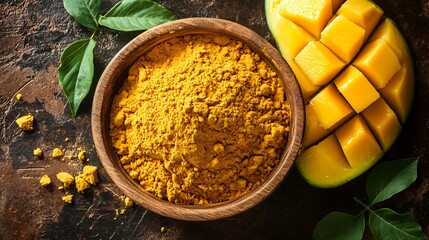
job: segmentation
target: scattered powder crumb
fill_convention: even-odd
[[[97,171],[97,167],[96,166],[86,165],[88,166],[84,166],[83,171],[84,179],[89,183],[93,185],[95,185],[98,181]]]
[[[78,159],[83,162],[85,159],[85,157],[86,151],[80,148],[78,148],[79,153],[78,154]]]
[[[118,215],[123,215],[126,211],[126,209],[115,209],[115,215],[114,220],[115,220],[120,216]]]
[[[43,152],[41,148],[37,148],[33,150],[33,154],[38,157],[41,157],[43,154]]]
[[[51,180],[49,176],[45,174],[46,175],[43,175],[40,179],[40,185],[44,187],[49,186],[47,185],[51,184]]]
[[[132,207],[134,204],[133,200],[130,198],[126,196],[121,196],[121,198],[124,203],[126,207]]]
[[[83,174],[77,174],[79,175],[75,176],[75,184],[76,188],[79,193],[84,193],[84,190],[89,189],[91,185],[86,181]]]
[[[73,200],[73,195],[71,194],[67,194],[63,196],[62,195],[62,200],[67,203],[72,204]]]
[[[52,153],[52,157],[57,158],[59,158],[63,156],[63,154],[62,150],[58,148],[54,148]]]
[[[98,181],[97,171],[97,167],[88,165],[83,168],[83,172],[78,174],[75,178],[76,188],[79,193],[83,193],[85,189],[91,188],[90,187],[90,185],[95,185]]]
[[[73,162],[68,162],[67,166],[68,164],[68,166],[72,166],[76,168],[76,167],[79,165]]]
[[[63,183],[63,187],[66,188],[68,188],[70,185],[74,183],[74,177],[70,174],[66,172],[61,172],[56,175],[57,179]]]
[[[166,228],[162,226],[160,230],[162,232],[160,233],[165,233],[166,232]]]
[[[18,93],[16,96],[17,101],[18,100],[21,100],[23,96],[21,93]]]
[[[33,130],[33,126],[34,116],[33,117],[30,113],[29,115],[23,116],[17,119],[16,118],[16,122],[20,129],[24,131],[31,131]]]

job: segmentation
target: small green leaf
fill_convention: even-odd
[[[116,30],[123,31],[127,31],[146,30],[150,28],[158,25],[175,19],[174,15],[169,11],[159,4],[150,0],[123,0],[118,3],[103,16],[101,16],[99,20],[99,24]]]
[[[84,26],[91,29],[98,29],[98,24],[99,12],[101,4],[101,0],[64,0],[63,3],[64,7],[69,14],[78,22]]]
[[[82,101],[89,91],[91,86],[94,73],[93,56],[93,50],[96,44],[96,42],[92,39],[83,39],[75,42],[68,46],[61,55],[61,63],[59,69],[59,82],[70,104],[73,117],[76,116],[77,111]]]
[[[391,196],[402,191],[408,187],[416,180],[417,176],[417,163],[419,159],[418,157],[414,158],[410,158],[384,162],[375,167],[368,176],[366,186],[369,200],[372,205],[390,198]]]
[[[426,240],[427,238],[424,234],[421,227],[411,215],[407,214],[399,214],[387,208],[384,208],[369,212],[369,224],[374,237],[379,240],[387,239],[392,240]]]
[[[332,212],[320,220],[313,232],[312,239],[319,240],[330,240],[334,239],[351,240],[358,240],[362,239],[365,228],[365,220],[363,214],[355,216],[340,212]]]

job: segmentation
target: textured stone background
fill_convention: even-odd
[[[122,208],[121,193],[105,173],[96,155],[90,130],[90,108],[93,89],[83,104],[78,117],[73,119],[57,81],[57,69],[61,52],[69,44],[79,38],[89,37],[92,33],[75,22],[63,9],[62,1],[52,0],[0,0],[0,235],[1,239],[309,239],[316,223],[324,216],[333,210],[357,213],[361,208],[352,200],[353,195],[365,200],[365,184],[366,174],[340,188],[324,190],[314,188],[305,183],[294,168],[275,193],[257,207],[240,215],[221,220],[206,222],[186,222],[165,218],[138,206],[129,209],[115,220],[115,209]],[[417,69],[415,104],[402,133],[391,151],[386,154],[384,160],[420,155],[418,180],[407,190],[381,205],[401,212],[411,212],[429,236],[429,114],[429,0],[377,0],[387,15],[394,19],[410,43]],[[213,17],[227,19],[243,24],[273,42],[265,22],[263,0],[164,0],[160,2],[180,18],[193,17]],[[75,157],[63,162],[49,157],[53,147],[61,147],[67,154],[76,154],[76,147],[84,147],[87,151],[91,164],[99,166],[100,183],[82,196],[70,190],[76,197],[73,205],[66,204],[59,199],[63,193],[56,189],[59,185],[56,181],[49,189],[42,189],[38,182],[40,176],[45,173],[53,177],[58,172],[64,170],[76,173],[83,167]],[[95,66],[97,79],[108,62],[119,49],[139,33],[121,33],[104,29],[96,35]],[[14,121],[17,117],[31,112],[36,118],[34,132],[21,132]],[[32,149],[39,147],[45,150],[45,157],[38,159],[32,155]],[[103,2],[103,12],[114,4],[113,0]],[[14,96],[19,92],[25,96],[20,102]],[[159,232],[162,226],[166,228],[166,233]]]

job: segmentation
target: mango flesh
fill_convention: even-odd
[[[303,0],[299,1],[291,0],[282,0],[282,5],[279,12],[282,16],[291,20],[297,24],[305,29],[315,37],[319,37],[320,33],[324,26],[331,17],[330,12],[332,12],[332,4],[330,0]]]
[[[383,10],[371,1],[365,0],[366,1],[360,0],[349,0],[344,2],[341,6],[337,12],[338,15],[342,15],[349,19],[355,23],[363,28],[366,32],[366,38],[369,36],[376,26],[383,15]]]
[[[362,114],[364,118],[368,125],[371,129],[378,141],[381,145],[383,149],[389,149],[398,135],[402,129],[402,126],[393,110],[389,106],[383,99],[384,98],[380,98],[370,106],[363,111]]]
[[[342,15],[339,15],[333,19],[321,33],[320,41],[330,49],[345,62],[350,62],[358,52],[364,41],[365,34],[365,30]]]
[[[366,45],[359,55],[354,61],[353,64],[355,66],[364,73],[375,87],[377,89],[385,87],[391,78],[400,70],[401,66],[399,61],[396,55],[393,51],[383,39],[379,39]],[[373,66],[377,66],[376,68]]]
[[[328,187],[333,187],[350,180],[353,170],[348,163],[348,162],[335,135],[332,134],[317,144],[310,147],[300,156],[301,164],[297,165],[298,170],[301,172],[305,171],[312,178],[307,178],[308,182],[314,185],[322,185]]]
[[[382,155],[382,151],[375,138],[366,124],[360,115],[357,115],[335,131],[335,133],[348,162],[353,169],[358,169],[362,172],[366,170],[376,162]]]
[[[345,64],[337,57],[325,46],[321,43],[317,41],[312,41],[307,44],[295,58],[295,61],[301,69],[311,82],[315,85],[325,85],[342,69]]]
[[[304,133],[303,141],[302,143],[304,147],[306,147],[310,146],[319,141],[324,137],[326,137],[330,132],[330,131],[322,127],[321,126],[315,113],[312,107],[308,104],[305,107],[306,123],[305,121],[306,130]]]
[[[342,72],[334,81],[335,84],[340,93],[344,96],[347,101],[352,107],[356,113],[359,113],[365,109],[374,102],[380,97],[379,93],[363,74],[359,70],[352,66],[350,66]]]
[[[265,0],[265,9],[268,25],[276,41],[280,51],[293,70],[300,85],[305,103],[306,118],[302,152],[296,162],[297,169],[309,183],[317,187],[337,187],[355,178],[373,166],[393,144],[400,132],[410,110],[414,93],[414,70],[413,61],[405,39],[392,20],[383,16],[384,11],[371,0],[304,0]]]
[[[280,8],[276,8],[272,10],[277,12],[274,13],[276,14],[272,14],[273,19],[271,23],[273,28],[278,29],[282,29],[282,31],[278,31],[278,40],[277,44],[283,56],[289,64],[291,68],[295,74],[296,78],[299,83],[301,87],[302,93],[305,98],[309,97],[315,93],[321,86],[314,85],[301,70],[294,60],[296,56],[310,41],[314,40],[310,33],[305,30],[286,18],[282,17],[277,11]],[[278,0],[272,4],[278,4],[281,2]]]
[[[351,115],[353,110],[347,102],[341,95],[335,87],[334,85],[330,84],[326,88],[322,89],[319,93],[310,100],[310,106],[314,111],[320,126],[326,129],[334,129],[347,119],[347,117]]]

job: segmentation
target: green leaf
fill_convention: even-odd
[[[150,0],[123,0],[118,3],[103,16],[101,16],[99,20],[99,24],[113,29],[123,31],[127,31],[146,30],[150,28],[158,25],[175,19],[175,16],[169,11],[159,4]]]
[[[375,167],[368,176],[366,186],[369,200],[372,205],[390,198],[391,196],[402,191],[408,187],[416,180],[417,176],[417,163],[419,159],[418,157],[414,158],[410,158],[384,162]]]
[[[64,0],[63,3],[64,7],[69,14],[78,22],[84,26],[91,29],[98,29],[98,19],[100,15],[99,12],[101,4],[101,0]]]
[[[312,239],[319,240],[330,240],[334,239],[351,240],[358,240],[362,239],[365,228],[365,220],[363,214],[355,216],[340,212],[332,212],[320,220],[313,232]]]
[[[384,208],[369,212],[369,224],[374,237],[380,240],[384,239],[395,240],[425,240],[427,239],[423,232],[421,227],[411,215],[407,214],[399,214],[387,208]]]
[[[83,39],[75,42],[68,46],[61,55],[61,63],[59,69],[59,82],[70,104],[73,117],[76,116],[77,111],[82,101],[89,91],[91,86],[94,73],[93,56],[93,50],[96,44],[96,42],[92,39]]]

